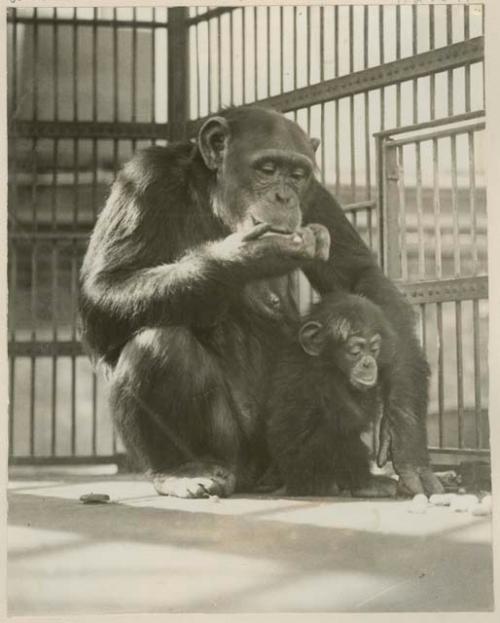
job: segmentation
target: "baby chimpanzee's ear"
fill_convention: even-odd
[[[323,348],[325,336],[322,331],[323,327],[322,324],[316,321],[308,321],[300,327],[299,336],[299,341],[304,351],[311,356],[319,356]]]

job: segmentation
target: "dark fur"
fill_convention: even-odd
[[[324,327],[321,354],[316,356],[307,355],[298,339],[286,346],[274,372],[267,404],[267,433],[271,454],[276,462],[289,495],[329,495],[341,490],[353,491],[369,485],[369,450],[359,437],[376,421],[380,407],[380,386],[392,373],[392,363],[394,355],[394,335],[379,307],[362,297],[348,294],[336,294],[327,296],[313,308],[304,322],[317,321]],[[352,332],[364,331],[371,337],[378,333],[382,339],[378,362],[379,382],[373,388],[361,390],[352,385],[342,363],[346,362],[345,349],[346,337],[339,334],[338,327],[342,327],[346,320]]]
[[[216,173],[206,167],[197,145],[188,142],[164,147],[152,147],[137,154],[121,171],[96,225],[82,268],[80,305],[84,339],[94,360],[104,362],[111,370],[111,405],[113,416],[126,447],[144,469],[167,471],[186,461],[206,457],[253,472],[255,464],[260,464],[263,435],[260,420],[270,367],[287,334],[283,329],[296,310],[287,289],[265,279],[281,276],[301,265],[314,287],[322,294],[341,288],[362,293],[379,304],[398,335],[396,370],[384,392],[389,416],[394,425],[392,453],[395,459],[414,466],[428,465],[425,431],[427,365],[414,335],[413,318],[409,305],[385,276],[333,197],[314,179],[301,199],[302,223],[320,223],[327,227],[334,241],[330,261],[295,261],[279,253],[249,260],[243,250],[240,257],[229,259],[218,256],[218,242],[232,232],[220,217],[221,192]],[[246,137],[240,149],[276,130],[287,135],[288,144],[299,145],[304,140],[298,126],[284,125],[279,116],[255,107],[223,112],[232,130]],[[277,309],[269,303],[269,289],[275,289],[282,305]],[[277,219],[278,209],[268,208],[269,218]]]

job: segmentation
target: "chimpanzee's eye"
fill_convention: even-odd
[[[300,169],[295,169],[292,173],[292,177],[295,181],[299,182],[303,180],[306,176],[306,171],[305,173],[304,169],[298,168]]]
[[[359,346],[351,346],[348,351],[350,355],[357,356],[361,353],[361,347]]]
[[[265,162],[267,163],[263,163],[260,167],[260,170],[264,173],[268,175],[272,175],[276,172],[276,167],[274,163],[270,162]]]

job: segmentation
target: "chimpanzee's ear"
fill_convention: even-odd
[[[216,116],[210,118],[204,123],[199,132],[198,139],[198,143],[201,154],[207,167],[212,170],[216,170],[222,165],[224,154],[229,136],[229,127],[227,121],[222,117]]]
[[[310,142],[314,151],[315,152],[316,152],[321,143],[320,139],[314,137],[310,137]]]
[[[302,325],[299,332],[299,341],[303,350],[308,354],[312,356],[320,356],[324,343],[324,336],[322,333],[323,325],[316,321],[309,321]]]

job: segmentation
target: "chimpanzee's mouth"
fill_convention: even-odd
[[[377,375],[372,375],[368,377],[356,377],[351,380],[352,384],[359,389],[369,389],[375,386],[377,382]]]
[[[263,233],[259,236],[261,237],[268,235],[290,235],[294,233],[286,229],[282,229],[277,227],[273,227],[273,226],[262,221],[258,219],[253,215],[251,215],[252,227],[263,226],[267,227]]]

